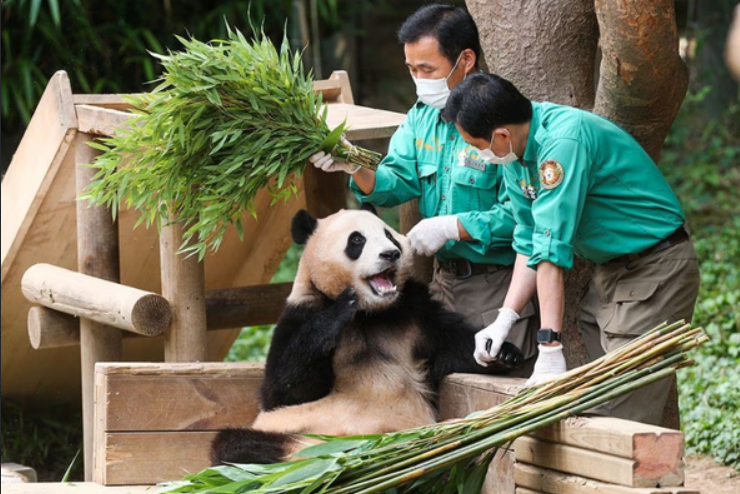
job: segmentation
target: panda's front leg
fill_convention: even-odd
[[[341,330],[351,323],[357,311],[357,297],[354,289],[348,288],[341,293],[334,302],[327,307],[320,309],[308,306],[287,305],[275,329],[267,359],[264,379],[261,390],[262,410],[269,410],[282,406],[294,405],[319,399],[327,395],[332,389],[334,382],[332,359]]]

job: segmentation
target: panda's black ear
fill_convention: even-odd
[[[375,215],[378,216],[377,210],[373,204],[365,202],[364,202],[362,203],[361,204],[361,210],[370,212]]]
[[[301,208],[292,219],[291,228],[291,234],[294,242],[301,245],[305,244],[312,233],[316,230],[318,222],[308,211]]]

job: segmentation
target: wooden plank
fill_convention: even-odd
[[[513,494],[515,490],[514,471],[515,460],[513,451],[508,449],[502,449],[497,452],[490,465],[487,472],[485,481],[480,494]]]
[[[533,436],[554,442],[631,459],[637,460],[641,469],[653,471],[657,476],[661,471],[670,476],[671,472],[683,471],[684,441],[683,433],[679,431],[611,417],[574,417],[535,432]]]
[[[96,370],[97,382],[105,387],[105,395],[100,396],[99,412],[105,432],[155,431],[168,430],[216,430],[226,427],[249,426],[259,413],[259,387],[262,381],[264,368],[262,364],[235,364],[215,363],[211,364],[146,364],[138,366],[125,365],[112,368],[110,364],[99,364]]]
[[[354,105],[354,99],[348,73],[344,70],[336,70],[338,71],[333,71],[329,78],[329,81],[338,83],[341,90],[340,94],[337,100],[338,102]]]
[[[517,488],[527,488],[546,494],[701,494],[697,489],[681,487],[659,487],[637,488],[604,483],[578,476],[563,473],[522,463],[516,463],[514,467],[514,476]]]
[[[91,134],[106,136],[114,135],[119,129],[124,128],[127,121],[132,118],[132,114],[128,112],[114,109],[88,105],[75,105],[78,118],[79,131]]]
[[[440,415],[443,420],[456,417],[464,417],[475,411],[487,409],[502,403],[517,393],[523,386],[526,379],[518,378],[465,374],[460,373],[448,376],[442,383],[440,389],[440,395],[446,398],[440,401]]]
[[[132,106],[124,101],[123,96],[137,96],[140,94],[75,94],[73,97],[73,101],[75,105],[90,105],[110,109],[125,111],[130,109]]]
[[[144,485],[138,486],[104,486],[98,483],[90,482],[67,482],[63,483],[59,482],[46,482],[42,483],[6,484],[2,486],[3,494],[155,494],[156,488]]]
[[[405,114],[344,103],[331,103],[327,105],[328,111],[326,120],[329,128],[334,128],[346,120],[350,127],[345,134],[350,141],[390,137],[401,123],[405,122]],[[114,135],[125,123],[131,117],[128,113],[117,110],[89,105],[76,105],[80,118],[80,129],[92,134],[101,135]]]
[[[667,472],[663,470],[653,471],[649,468],[643,468],[637,461],[551,442],[529,437],[522,437],[516,440],[514,446],[517,461],[531,464],[593,479],[604,482],[633,487],[678,486],[683,485],[683,468],[673,471]]]
[[[105,434],[105,468],[101,483],[108,485],[123,485],[150,484],[181,479],[184,475],[197,472],[209,466],[210,444],[217,431],[190,431],[184,432],[119,433]]]
[[[188,256],[178,254],[186,227],[180,222],[171,222],[170,224],[162,226],[160,236],[160,247],[162,294],[172,305],[172,321],[165,333],[165,362],[186,362],[206,360],[207,350],[205,284],[204,263],[195,256]]]
[[[69,150],[77,129],[77,123],[70,84],[66,72],[58,71],[51,78],[36,108],[8,169],[2,180],[0,199],[0,209],[3,213],[0,225],[0,247],[2,282],[5,283],[6,275],[25,237],[28,233],[31,221],[37,213],[43,198],[55,177],[64,158]]]
[[[106,461],[105,450],[106,452],[106,437],[108,414],[108,377],[104,371],[107,366],[121,364],[99,363],[95,365],[94,383],[95,381],[94,398],[94,414],[93,447],[92,458],[93,466],[92,481],[103,484],[105,483]]]

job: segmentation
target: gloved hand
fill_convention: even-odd
[[[449,240],[460,240],[457,216],[453,215],[447,215],[422,220],[409,231],[407,235],[413,250],[418,253],[423,255],[430,256],[440,249]]]
[[[503,306],[499,311],[499,314],[493,323],[475,334],[475,341],[476,345],[474,355],[476,362],[482,366],[487,367],[489,362],[493,361],[498,354],[513,325],[518,321],[519,315],[511,309]],[[489,349],[486,344],[491,341]]]
[[[332,172],[343,171],[351,175],[357,172],[361,167],[360,165],[349,163],[342,160],[335,160],[332,155],[323,151],[319,151],[309,157],[309,161],[317,168],[319,168],[326,172]],[[340,139],[342,143],[345,147],[352,146],[352,144],[342,136]]]
[[[309,157],[309,161],[317,168],[321,169],[326,172],[332,172],[343,171],[351,175],[358,171],[361,167],[360,165],[334,159],[333,155],[327,153],[323,151],[319,151]]]
[[[538,345],[539,355],[536,361],[532,375],[525,383],[526,386],[534,386],[542,383],[560,374],[565,373],[567,369],[562,345],[552,346]]]

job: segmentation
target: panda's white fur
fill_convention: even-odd
[[[294,218],[292,231],[294,240],[305,245],[292,291],[274,333],[261,392],[261,412],[249,429],[228,429],[219,433],[212,446],[212,462],[259,463],[279,461],[307,444],[298,434],[358,435],[387,432],[424,425],[436,421],[436,390],[441,377],[454,372],[500,373],[522,360],[517,348],[507,344],[499,357],[500,365],[478,366],[473,359],[475,328],[468,325],[460,315],[447,311],[429,296],[428,288],[409,277],[413,259],[407,239],[370,212],[346,210],[316,221],[303,210]]]

